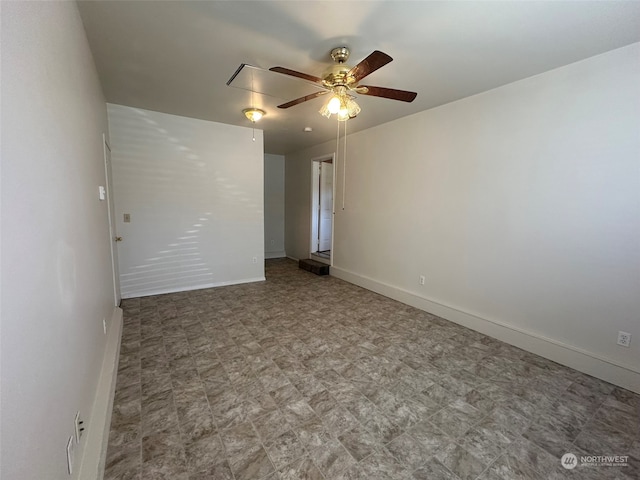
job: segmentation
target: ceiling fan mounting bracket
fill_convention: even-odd
[[[349,57],[350,53],[348,47],[338,47],[331,50],[331,56],[335,62],[340,63],[345,63]]]

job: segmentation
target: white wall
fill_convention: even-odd
[[[253,281],[264,280],[263,185],[263,150],[262,131],[256,130],[254,142],[251,129],[121,106],[108,104],[108,111],[111,137],[113,176],[117,231],[123,240],[118,247],[121,287],[124,298]],[[123,223],[123,213],[131,214],[131,223]]]
[[[285,157],[282,155],[264,154],[264,225],[265,235],[264,240],[265,258],[278,258],[286,256],[284,245],[285,213]]]
[[[349,136],[347,155],[345,210],[336,209],[333,274],[387,294],[640,392],[640,83],[640,44],[636,44]],[[309,158],[334,151],[331,142],[286,157],[286,251],[297,258],[308,255]],[[617,330],[633,334],[632,348],[616,346]],[[337,206],[342,205],[342,157],[337,167]],[[424,273],[427,283],[420,287],[418,277]]]
[[[111,319],[114,309],[106,202],[98,201],[98,186],[105,184],[102,134],[107,132],[106,107],[80,17],[75,2],[2,2],[1,42],[2,46],[2,158],[1,377],[1,429],[2,453],[0,477],[4,480],[47,479],[67,479],[65,444],[74,431],[74,415],[79,410],[87,422],[88,434],[94,430],[90,420],[105,346],[102,321]],[[86,442],[86,434],[76,452],[75,479]]]

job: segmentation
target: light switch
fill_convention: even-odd
[[[124,223],[131,223],[129,222],[131,221],[130,214],[126,213],[123,215],[124,219]]]
[[[99,200],[101,201],[105,200],[106,196],[106,191],[104,186],[99,186]]]

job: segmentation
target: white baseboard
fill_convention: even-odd
[[[284,258],[286,257],[286,252],[284,251],[277,251],[275,252],[265,252],[265,259]]]
[[[640,369],[620,363],[585,350],[506,323],[485,318],[439,302],[420,296],[408,291],[338,267],[332,266],[331,275],[448,320],[546,358],[579,371],[640,394]]]
[[[150,290],[139,292],[134,292],[122,293],[122,299],[133,298],[137,298],[149,296],[173,293],[197,290],[217,287],[265,281],[265,276],[259,277],[228,281],[215,282],[193,286],[183,287],[174,287]]]
[[[91,416],[87,426],[87,437],[82,460],[77,479],[82,480],[102,480],[104,473],[106,456],[117,374],[123,321],[123,311],[115,306],[109,327],[99,382],[97,388]]]
[[[286,258],[287,258],[294,261],[298,262],[299,260],[300,259],[287,255]]]

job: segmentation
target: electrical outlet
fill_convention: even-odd
[[[74,421],[75,433],[75,439],[76,443],[79,443],[84,430],[84,423],[80,416],[79,410],[76,414]]]
[[[66,448],[67,459],[68,471],[69,475],[72,475],[73,471],[74,457],[75,453],[74,448],[74,439],[72,435],[70,438],[69,436],[68,442]]]
[[[107,333],[107,331],[106,318],[103,318],[102,322],[103,324],[103,329],[105,336]]]
[[[628,347],[630,347],[631,338],[631,334],[626,332],[620,331],[619,330],[618,335],[617,344],[621,346]]]
[[[252,263],[256,264],[258,260],[257,261],[257,257],[253,257],[252,262]]]
[[[419,284],[421,285],[425,285],[425,283],[426,279],[424,275],[420,275],[419,280]]]

